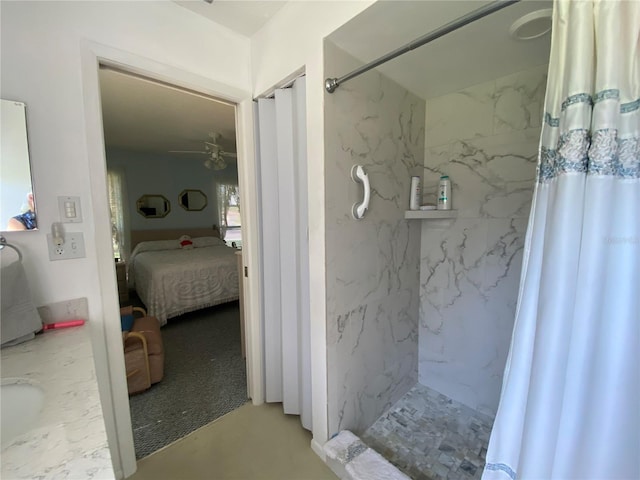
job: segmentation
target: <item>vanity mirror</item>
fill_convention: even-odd
[[[206,194],[200,190],[189,189],[185,189],[180,193],[179,197],[179,203],[181,207],[188,211],[201,211],[206,207],[208,202]]]
[[[137,210],[144,218],[162,218],[168,215],[170,211],[170,202],[162,195],[142,195],[137,201]]]
[[[1,99],[0,120],[0,231],[29,230],[37,230],[35,202],[33,191],[27,136],[26,113],[26,105],[21,102]]]

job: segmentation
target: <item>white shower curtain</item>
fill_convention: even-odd
[[[537,182],[528,229],[516,319],[497,417],[492,431],[483,479],[640,479],[640,1],[571,1],[557,0],[554,4],[552,44]]]

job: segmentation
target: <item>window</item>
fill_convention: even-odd
[[[242,247],[241,223],[239,190],[237,185],[227,184],[217,184],[217,195],[221,236],[230,247],[234,242],[238,247]]]
[[[111,225],[112,243],[114,258],[117,260],[125,260],[126,255],[125,248],[125,218],[123,206],[124,192],[124,174],[122,171],[109,169],[107,173],[108,190]]]

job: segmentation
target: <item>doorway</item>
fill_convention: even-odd
[[[240,300],[238,257],[242,254],[242,223],[236,147],[236,105],[220,99],[118,69],[101,66],[99,73],[112,243],[117,276],[120,307],[142,307],[163,326],[158,335],[147,336],[147,372],[136,362],[139,342],[133,335],[124,342],[129,402],[136,458],[142,458],[246,403],[248,397]],[[151,378],[147,384],[139,385],[139,378]]]

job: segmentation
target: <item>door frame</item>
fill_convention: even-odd
[[[83,91],[88,160],[91,188],[91,210],[95,219],[104,219],[95,223],[96,252],[86,252],[95,256],[102,303],[97,310],[103,312],[102,328],[92,328],[92,340],[96,373],[109,445],[116,478],[125,478],[134,473],[137,469],[133,440],[119,319],[119,305],[115,269],[112,254],[106,172],[106,161],[98,71],[101,64],[109,66],[225,100],[236,105],[236,131],[239,185],[244,208],[242,213],[243,231],[243,265],[249,272],[249,277],[243,277],[246,338],[248,393],[255,406],[264,402],[261,309],[260,299],[261,289],[258,260],[259,242],[257,219],[253,102],[250,92],[201,76],[161,62],[87,40],[81,43],[81,78]]]

